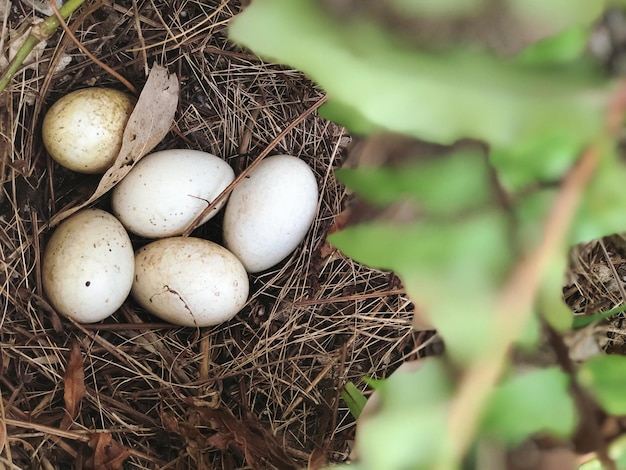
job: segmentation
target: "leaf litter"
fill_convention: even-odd
[[[79,344],[73,344],[71,351],[70,359],[66,367],[64,378],[64,392],[65,414],[61,422],[60,428],[66,430],[70,428],[74,420],[79,414],[81,402],[86,392],[84,378],[83,361]]]
[[[123,464],[131,456],[131,451],[119,443],[113,440],[111,434],[107,432],[96,432],[90,434],[88,445],[93,451],[93,455],[86,460],[85,465],[85,470],[118,470],[123,468]]]

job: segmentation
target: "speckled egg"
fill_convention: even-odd
[[[191,237],[174,237],[154,241],[138,250],[135,257],[136,272],[131,293],[134,299],[149,312],[168,322],[182,326],[201,327],[219,324],[234,317],[246,303],[249,291],[249,283],[246,271],[237,258],[225,248],[208,240]]]
[[[318,190],[315,175],[307,164],[299,158],[286,155],[278,155],[267,158],[251,171],[232,192],[224,214],[223,233],[226,247],[236,255],[248,271],[252,273],[263,271],[277,264],[291,253],[301,243],[310,227],[317,210]]]
[[[76,213],[60,224],[49,239],[42,258],[42,278],[44,291],[54,308],[61,314],[82,323],[90,323],[100,321],[113,313],[121,306],[131,290],[134,271],[134,252],[127,232],[116,218],[103,210],[95,209],[86,209]]]
[[[180,235],[234,179],[234,171],[223,159],[209,153],[193,150],[173,149],[156,152],[143,158],[112,191],[112,211],[129,231],[147,238],[160,238]],[[218,212],[227,200],[223,200],[201,220],[205,223]]]
[[[44,117],[42,128],[43,142],[51,157],[61,165],[76,172],[91,174],[103,173],[113,165],[121,147],[125,128],[136,102],[136,98],[114,89],[93,87],[83,89],[67,94],[53,104]]]

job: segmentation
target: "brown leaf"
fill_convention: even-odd
[[[234,416],[229,410],[220,408],[215,409],[209,408],[198,408],[197,410],[217,433],[207,439],[208,443],[223,451],[235,451],[245,456],[247,465],[254,468],[262,468],[264,460],[281,470],[292,470],[299,467],[287,454],[277,438],[265,429],[257,419],[250,415],[243,421]]]
[[[328,465],[327,451],[323,450],[324,449],[315,448],[309,457],[307,469],[310,470],[315,470],[327,467]]]
[[[206,439],[195,425],[177,420],[174,416],[168,413],[162,413],[161,418],[164,429],[175,433],[184,438],[187,443],[193,443],[198,447],[206,446]]]
[[[74,343],[71,352],[70,359],[66,367],[64,378],[64,398],[66,413],[60,425],[61,429],[68,430],[73,421],[78,415],[81,402],[86,392],[84,380],[84,376],[83,361],[79,345]]]
[[[205,426],[199,422],[201,418],[191,410],[192,412],[188,418],[188,422],[180,421],[174,416],[166,412],[162,413],[161,418],[164,428],[179,435],[184,441],[184,446],[189,456],[193,462],[193,468],[201,469],[208,468],[213,468],[209,462],[210,458],[207,450],[209,446],[206,437],[200,430]]]
[[[168,73],[167,69],[158,65],[154,65],[151,70],[142,92],[125,128],[121,149],[113,165],[103,176],[93,195],[84,202],[76,206],[63,210],[55,215],[50,222],[50,226],[54,226],[80,209],[92,203],[111,189],[128,174],[135,164],[163,140],[172,125],[178,104],[179,84],[176,76]]]
[[[118,470],[122,468],[124,462],[131,454],[131,450],[114,440],[108,432],[95,432],[90,435],[89,447],[93,449],[93,454],[85,463],[86,468],[92,470]]]

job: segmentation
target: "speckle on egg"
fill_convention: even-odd
[[[246,303],[249,290],[249,284],[246,271],[237,258],[225,248],[207,240],[190,237],[172,237],[152,242],[138,250],[135,257],[136,273],[131,293],[134,299],[148,311],[166,321],[183,326],[200,327],[215,325],[228,320],[237,314]]]
[[[90,323],[100,321],[115,312],[123,303],[130,291],[134,274],[134,255],[130,239],[121,223],[107,212],[97,209],[87,209],[78,212],[62,222],[49,239],[42,260],[42,278],[44,290],[51,303],[59,313],[82,323]]]
[[[174,149],[156,152],[143,158],[117,186],[113,191],[111,200],[113,212],[130,232],[148,238],[161,238],[180,235],[202,212],[234,179],[234,171],[225,161],[214,155],[202,151]],[[202,223],[206,222],[217,213],[226,201],[225,200],[203,219]]]
[[[73,171],[84,173],[104,173],[113,163],[121,147],[124,129],[136,102],[135,98],[117,90],[94,87],[75,91],[64,96],[51,106],[44,118],[42,126],[43,142],[51,157],[61,165]]]

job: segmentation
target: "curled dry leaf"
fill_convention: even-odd
[[[81,402],[86,392],[84,380],[84,365],[79,345],[75,343],[71,352],[70,359],[66,367],[64,378],[64,398],[66,413],[61,423],[61,429],[68,430],[73,421],[78,415]]]
[[[167,69],[154,64],[142,92],[125,128],[121,149],[113,165],[103,176],[93,195],[79,205],[65,209],[55,215],[50,222],[50,226],[54,226],[77,211],[98,199],[112,188],[127,175],[136,163],[162,141],[172,125],[177,107],[179,94],[179,85],[177,77],[168,73]]]
[[[315,448],[310,455],[308,461],[307,470],[315,470],[327,467],[329,463],[327,456],[327,452],[325,449]]]
[[[295,470],[298,466],[286,453],[279,439],[263,427],[259,421],[252,415],[248,415],[242,420],[234,416],[230,410],[222,408],[197,408],[198,413],[203,417],[206,424],[216,432],[207,438],[208,443],[224,452],[235,452],[244,456],[248,465],[253,468],[263,468],[263,461],[269,462],[275,467],[281,470]]]
[[[111,434],[107,432],[95,432],[90,435],[88,446],[93,449],[93,453],[86,462],[85,468],[93,470],[118,470],[123,468],[123,462],[131,456],[131,450],[120,443],[112,439]]]

